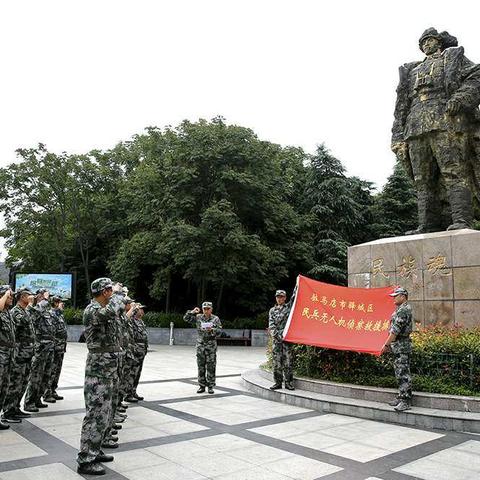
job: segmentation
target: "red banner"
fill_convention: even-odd
[[[297,279],[297,293],[284,333],[284,340],[289,342],[379,355],[384,344],[389,334],[390,319],[395,307],[392,297],[387,295],[392,292],[392,287],[380,288],[349,288],[327,284],[299,275]]]

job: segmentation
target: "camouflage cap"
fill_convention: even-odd
[[[17,295],[19,299],[19,297],[24,294],[29,295],[34,295],[34,294],[30,289],[26,288],[19,288],[21,289],[17,290],[16,295]]]
[[[52,302],[64,302],[66,301],[62,298],[58,296],[54,296],[51,298]]]
[[[93,281],[91,285],[91,292],[94,294],[99,293],[105,289],[113,287],[113,283],[111,279],[106,277],[102,277]]]
[[[44,293],[49,291],[45,288],[42,288],[38,289],[35,293],[35,295],[39,295]]]
[[[14,292],[10,285],[5,284],[0,286],[0,295],[4,295],[8,290],[12,290],[13,294],[17,293],[15,292]]]
[[[428,38],[436,38],[441,44],[441,49],[443,50],[447,48],[452,47],[458,46],[458,41],[456,37],[452,35],[445,31],[439,33],[435,28],[431,27],[424,31],[419,40],[419,46],[422,51],[422,45],[424,41]]]
[[[276,297],[281,296],[286,296],[286,291],[284,290],[277,290],[275,294]]]
[[[401,287],[398,287],[394,289],[394,291],[388,296],[395,297],[399,295],[404,295],[408,297],[408,294],[407,290]]]
[[[211,302],[206,301],[202,303],[202,309],[205,308],[211,308],[213,307],[212,302]]]

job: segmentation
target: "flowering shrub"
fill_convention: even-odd
[[[480,328],[469,329],[459,328],[432,327],[417,331],[412,334],[413,353],[412,362],[413,386],[414,390],[447,394],[470,395],[480,395]],[[397,387],[393,369],[393,355],[387,354],[379,357],[347,351],[341,351],[303,345],[295,345],[296,363],[296,375],[348,383],[385,387]],[[267,367],[271,366],[271,352],[267,350],[268,358]]]

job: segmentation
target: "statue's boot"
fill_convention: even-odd
[[[447,228],[448,231],[470,228],[473,222],[473,216],[472,197],[469,188],[461,184],[450,187],[449,198],[451,207],[453,223]]]
[[[416,229],[405,232],[405,235],[414,235],[428,233],[428,232],[427,228],[423,225],[421,225]]]

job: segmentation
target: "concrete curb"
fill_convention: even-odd
[[[283,390],[269,391],[272,381],[270,377],[266,378],[266,373],[258,369],[243,372],[242,377],[244,384],[248,390],[266,399],[282,402],[291,405],[326,412],[385,422],[394,423],[423,428],[475,433],[480,433],[480,413],[418,407],[414,406],[411,410],[404,412],[397,412],[391,407],[382,402],[355,398],[351,398],[321,393],[300,389],[293,391]],[[388,391],[390,400],[393,390]]]

